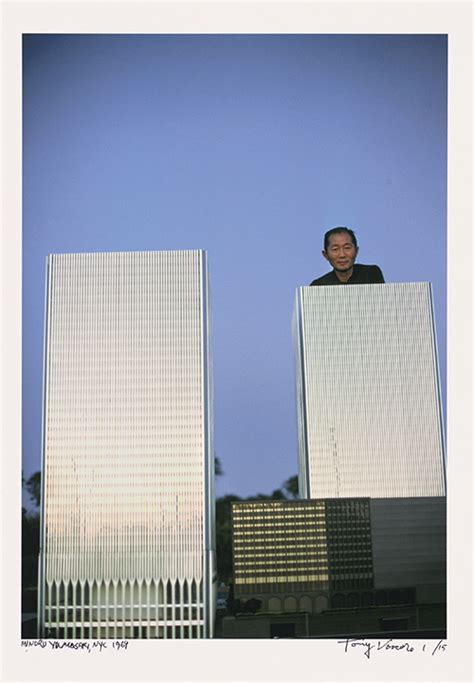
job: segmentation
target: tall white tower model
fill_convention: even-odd
[[[341,286],[318,286],[302,287],[297,290],[293,326],[295,343],[299,453],[299,484],[301,497],[318,498],[364,497],[379,498],[435,496],[445,496],[445,468],[442,417],[431,287],[430,283],[402,283]]]
[[[213,636],[215,565],[214,524],[214,472],[207,260],[203,251],[104,253],[50,255],[47,264],[43,438],[43,482],[39,593],[39,635],[61,638],[204,638]]]

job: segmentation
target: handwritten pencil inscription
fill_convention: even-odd
[[[409,653],[422,651],[432,656],[446,651],[447,646],[447,642],[443,640],[438,641],[435,645],[426,643],[405,641],[396,641],[390,638],[385,640],[373,641],[357,638],[345,638],[347,639],[337,641],[337,643],[343,645],[345,653],[356,651],[360,652],[369,660],[374,653],[382,651]]]
[[[94,651],[101,652],[106,649],[118,651],[127,649],[129,641],[125,640],[60,640],[34,639],[26,640],[21,640],[21,647],[26,649],[35,648],[48,649],[48,651],[56,651],[65,649],[90,653]]]

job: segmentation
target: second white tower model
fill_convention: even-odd
[[[214,557],[214,464],[212,431],[207,262],[205,253],[200,251],[102,253],[53,255],[48,258],[46,309],[42,523],[40,558],[39,635],[61,638],[196,638],[213,636],[215,566]]]
[[[369,497],[376,498],[434,496],[445,496],[445,470],[441,402],[431,289],[430,283],[402,283],[344,286],[301,287],[297,290],[294,320],[299,451],[299,483],[301,496],[314,498]]]

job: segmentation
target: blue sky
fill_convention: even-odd
[[[46,254],[58,252],[182,249],[208,250],[212,296],[215,400],[215,446],[226,475],[217,480],[217,494],[270,492],[297,471],[296,417],[291,324],[295,289],[329,270],[320,253],[324,230],[339,224],[354,228],[360,243],[360,263],[378,263],[388,282],[427,281],[433,282],[443,398],[446,384],[446,287],[447,37],[440,35],[166,35],[28,35],[24,36],[23,122],[23,466],[26,476],[40,468],[44,273]]]

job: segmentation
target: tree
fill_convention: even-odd
[[[299,493],[298,476],[294,475],[286,480],[283,485],[283,490],[287,495],[291,499],[295,499],[299,498]]]
[[[271,500],[285,500],[286,498],[284,492],[279,489],[275,489],[267,498]]]
[[[216,499],[216,556],[218,580],[228,584],[233,572],[232,561],[232,544],[231,521],[231,503],[242,499],[238,496],[230,494]]]
[[[224,471],[220,460],[216,455],[214,460],[215,466],[215,476],[222,476],[224,475]]]
[[[26,481],[22,475],[22,483],[29,495],[30,499],[36,507],[40,507],[41,495],[41,473],[42,472],[38,471],[32,474]]]

